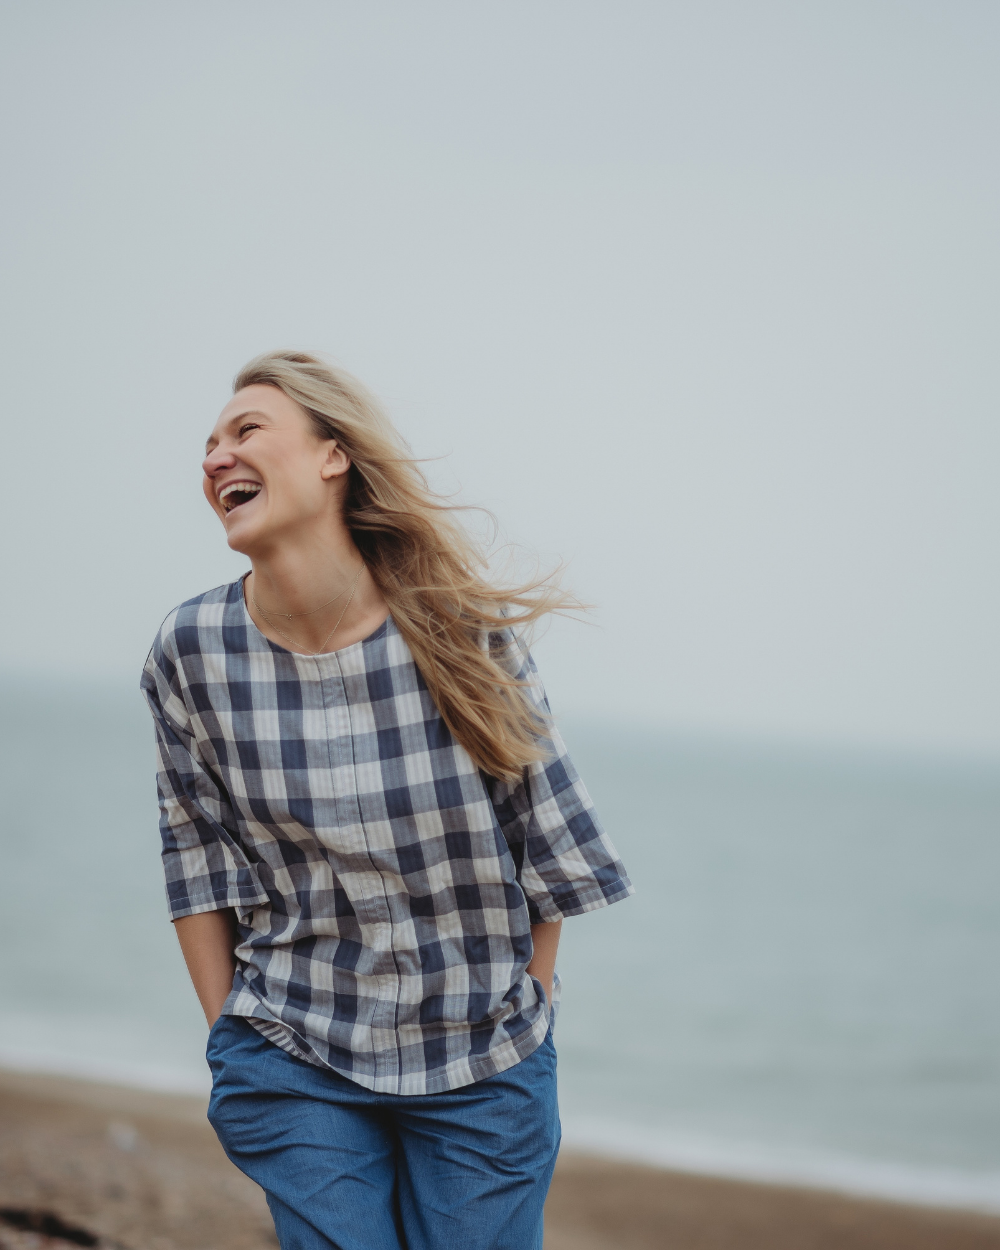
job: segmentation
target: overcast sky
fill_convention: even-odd
[[[0,56],[3,126],[4,611],[0,620],[0,662],[9,671],[136,677],[161,618],[176,603],[242,571],[200,493],[201,448],[242,362],[276,345],[323,350],[374,387],[439,483],[495,510],[508,537],[550,561],[567,559],[569,585],[598,606],[594,626],[557,623],[538,648],[553,699],[563,712],[711,730],[1000,753],[998,418],[1000,5],[964,2],[503,3],[55,3],[5,4]]]

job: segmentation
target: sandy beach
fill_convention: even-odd
[[[0,1072],[0,1250],[58,1250],[73,1245],[108,1250],[272,1250],[276,1243],[262,1192],[228,1163],[206,1121],[204,1100],[53,1077]],[[1000,1218],[911,1207],[815,1192],[697,1177],[565,1152],[559,1162],[547,1209],[546,1250],[972,1250],[1000,1250]]]

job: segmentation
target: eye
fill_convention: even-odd
[[[259,424],[255,423],[245,423],[240,427],[239,432],[241,438],[247,431],[260,428]]]

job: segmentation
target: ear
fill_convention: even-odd
[[[329,440],[327,444],[327,453],[326,458],[321,468],[321,476],[325,481],[341,476],[347,472],[351,464],[351,459],[336,440]]]

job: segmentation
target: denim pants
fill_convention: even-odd
[[[542,1212],[560,1141],[556,1088],[556,1057],[551,1035],[528,1058],[504,1072],[454,1090],[425,1095],[376,1094],[334,1072],[299,1060],[263,1038],[245,1019],[223,1015],[210,1031],[207,1055],[214,1078],[209,1117],[230,1160],[264,1189],[282,1250],[542,1250]]]

